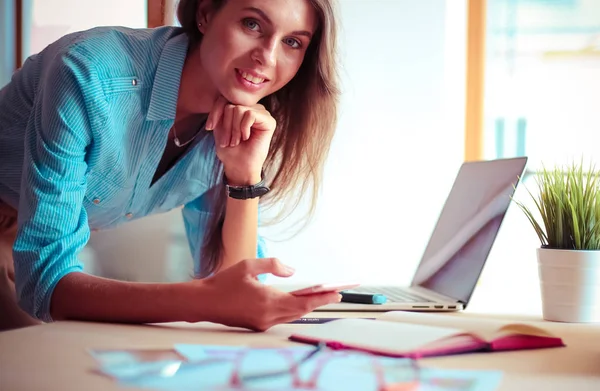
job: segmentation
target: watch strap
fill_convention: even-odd
[[[243,200],[256,198],[264,195],[270,191],[269,187],[266,184],[264,176],[264,172],[261,172],[261,181],[254,185],[242,186],[230,185],[227,183],[227,179],[224,174],[224,181],[226,188],[227,195],[232,198],[237,199]]]

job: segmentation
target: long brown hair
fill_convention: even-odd
[[[272,191],[261,199],[261,209],[276,205],[279,211],[270,223],[275,223],[290,215],[307,193],[310,197],[309,208],[305,216],[305,223],[313,216],[320,189],[324,163],[328,155],[337,122],[337,111],[339,99],[339,91],[337,69],[337,33],[335,0],[309,0],[316,12],[318,19],[318,26],[307,50],[302,65],[293,79],[278,91],[260,101],[277,121],[277,127],[273,136],[269,153],[264,166],[266,179]],[[226,199],[224,186],[217,185],[222,173],[222,166],[215,163],[215,184],[211,196],[212,208],[201,253],[201,268],[199,277],[208,276],[219,268],[222,258],[222,230],[225,214]],[[180,0],[177,9],[177,18],[193,45],[203,38],[197,27],[196,17],[199,0]],[[226,0],[212,0],[212,7],[216,12]]]

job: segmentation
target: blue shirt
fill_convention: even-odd
[[[54,286],[66,274],[84,270],[77,255],[87,243],[91,229],[108,229],[129,221],[182,206],[183,219],[196,273],[200,270],[201,246],[211,208],[207,200],[215,157],[213,137],[197,137],[185,155],[155,183],[151,182],[166,145],[167,137],[175,118],[180,77],[188,47],[187,37],[177,26],[135,30],[125,28],[101,27],[65,36],[29,58],[0,93],[0,199],[18,210],[19,230],[14,249],[17,296],[21,307],[32,316],[50,322],[49,307]],[[264,257],[264,242],[259,239],[257,257]]]

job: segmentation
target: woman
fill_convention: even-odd
[[[98,28],[65,36],[28,60],[0,92],[0,184],[3,279],[1,309],[7,328],[61,319],[123,322],[208,321],[260,330],[298,317],[320,306],[341,300],[337,292],[299,298],[260,284],[256,279],[261,273],[289,276],[294,272],[274,259],[260,259],[264,253],[257,234],[259,205],[294,200],[292,190],[318,192],[319,176],[336,124],[337,92],[334,57],[336,26],[331,0],[181,0],[176,11],[182,27],[165,27],[153,29]],[[90,230],[110,228],[133,219],[169,210],[182,205],[186,231],[195,263],[196,280],[183,283],[159,284],[116,281],[85,274],[77,255],[89,238]]]

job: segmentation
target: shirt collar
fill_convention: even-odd
[[[185,33],[181,33],[167,40],[160,56],[153,84],[147,118],[150,120],[175,119],[179,87],[183,67],[188,48],[188,39]]]

